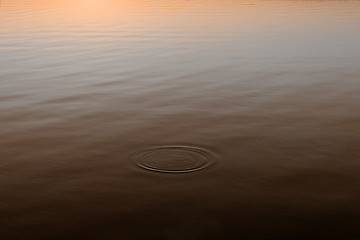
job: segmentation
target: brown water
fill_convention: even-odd
[[[156,239],[184,240],[201,239],[324,239],[353,240],[360,238],[360,1],[326,1],[156,0],[1,0],[0,8],[0,240],[16,240],[95,239],[99,240]]]

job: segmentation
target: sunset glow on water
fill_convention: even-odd
[[[0,240],[7,240],[120,240],[183,240],[234,239],[252,240],[325,239],[348,240],[359,239],[360,135],[360,1],[327,0],[323,1],[257,0],[253,1],[217,0],[0,0]]]

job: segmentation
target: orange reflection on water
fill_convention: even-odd
[[[318,19],[314,13],[318,8],[322,8],[321,15],[322,20],[326,12],[323,8],[328,9],[330,19],[334,14],[346,11],[353,11],[360,8],[360,2],[329,1],[266,1],[262,0],[252,1],[244,1],[230,0],[222,1],[216,0],[190,1],[180,0],[176,1],[162,0],[154,0],[150,1],[140,0],[131,1],[107,0],[79,0],[75,1],[45,0],[17,0],[1,2],[0,14],[9,21],[2,21],[1,25],[6,26],[10,24],[14,27],[22,20],[29,22],[42,21],[42,24],[49,23],[80,21],[79,20],[90,22],[112,21],[117,20],[146,23],[151,22],[157,19],[157,25],[161,20],[161,25],[168,27],[179,24],[192,28],[199,28],[204,30],[202,26],[212,24],[211,28],[221,29],[230,25],[232,27],[249,23],[255,23],[255,25],[284,24],[295,21],[308,22]],[[29,18],[18,19],[14,23],[9,15],[16,15],[26,12]],[[313,9],[310,12],[305,9]],[[287,21],[283,21],[285,16]]]
[[[69,0],[62,1],[58,0],[15,0],[11,1],[7,0],[1,3],[0,15],[3,20],[0,24],[1,31],[15,35],[41,28],[42,30],[63,32],[69,29],[86,31],[93,30],[111,33],[124,31],[131,32],[143,31],[157,33],[172,33],[192,35],[223,35],[230,36],[242,34],[252,34],[274,32],[278,29],[289,31],[296,31],[314,27],[321,25],[322,29],[331,28],[335,25],[344,24],[338,20],[338,15],[344,16],[348,12],[360,11],[360,1],[345,1],[269,1],[259,0],[255,1],[219,0],[201,0],[193,1],[179,0],[175,1],[163,0],[136,0],[132,1],[126,0],[79,0],[75,1]]]

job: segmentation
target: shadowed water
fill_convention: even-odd
[[[360,196],[360,1],[324,1],[146,0],[123,1],[117,0],[0,0],[0,240],[28,240],[99,239],[103,240],[154,239],[164,240],[193,239],[284,239],[324,239],[359,240]]]

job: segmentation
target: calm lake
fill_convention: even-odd
[[[360,0],[243,0],[0,0],[0,240],[206,240],[211,239],[238,240],[294,240],[317,239],[356,240],[360,238]]]

